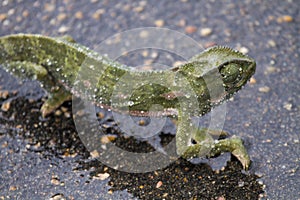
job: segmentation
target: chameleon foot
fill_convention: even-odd
[[[51,113],[56,109],[62,104],[66,101],[71,99],[72,96],[71,93],[68,92],[61,88],[56,88],[48,97],[48,98],[44,103],[41,108],[41,112],[43,117],[45,117],[49,114]]]
[[[250,159],[246,149],[245,148],[241,139],[237,137],[233,137],[231,138],[219,140],[216,140],[213,148],[212,148],[209,156],[215,156],[220,154],[223,152],[231,152],[231,154],[235,156],[241,163],[244,169],[247,170],[249,167],[250,163]]]
[[[184,143],[188,145],[184,146],[180,141],[180,137],[178,137],[177,148],[178,153],[184,158],[188,159],[198,157],[205,157],[203,156],[212,157],[217,156],[224,152],[229,152],[237,158],[241,163],[244,169],[247,170],[250,164],[250,160],[246,150],[241,139],[237,137],[228,138],[226,139],[214,140],[212,136],[216,133],[219,132],[220,135],[225,135],[226,132],[215,131],[204,129],[197,129],[193,133],[191,138],[189,140],[192,142]]]

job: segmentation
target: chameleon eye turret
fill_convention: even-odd
[[[241,87],[246,84],[246,83],[250,78],[253,74],[255,70],[255,66],[256,66],[255,62],[243,61],[239,61],[235,62],[227,63],[219,67],[219,71],[222,77],[223,83],[224,83],[224,87],[229,91],[234,92],[238,90]]]
[[[225,86],[230,84],[231,85],[235,84],[240,81],[241,77],[240,68],[238,64],[232,63],[228,63],[230,64],[226,64],[220,67],[220,73],[221,75]]]

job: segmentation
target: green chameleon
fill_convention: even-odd
[[[231,97],[234,93],[241,89],[255,72],[256,64],[253,59],[239,52],[226,47],[213,47],[195,56],[181,66],[159,71],[139,71],[111,60],[76,43],[70,38],[52,38],[39,35],[22,34],[0,37],[0,64],[7,71],[21,78],[38,80],[43,88],[48,92],[48,98],[41,108],[41,112],[44,117],[55,110],[64,102],[71,99],[71,95],[83,96],[94,103],[105,108],[138,116],[169,116],[178,118],[178,124],[176,136],[176,153],[186,159],[205,156],[210,157],[216,156],[224,152],[231,152],[241,163],[244,169],[248,169],[251,162],[241,139],[235,136],[230,138],[214,140],[212,135],[217,133],[226,135],[225,131],[214,131],[206,129],[199,129],[191,125],[191,117],[204,115],[217,105]],[[141,86],[134,89],[129,95],[126,89],[131,87],[136,82],[144,82]],[[120,86],[124,89],[115,93],[115,89]],[[156,104],[160,104],[159,110],[152,107]],[[148,79],[155,80],[147,83]]]

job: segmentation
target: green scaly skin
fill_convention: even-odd
[[[51,113],[64,102],[71,99],[72,94],[80,97],[84,97],[98,105],[120,112],[126,112],[138,116],[177,116],[179,121],[176,136],[177,153],[185,158],[208,156],[216,156],[223,152],[230,152],[239,159],[244,169],[249,169],[250,159],[240,137],[234,137],[215,141],[212,137],[213,131],[195,128],[191,123],[191,117],[203,115],[242,88],[254,73],[256,64],[253,59],[229,48],[223,47],[213,47],[195,56],[181,66],[162,71],[137,71],[132,68],[113,61],[76,43],[70,38],[52,38],[39,35],[21,34],[0,37],[0,63],[4,69],[20,78],[33,79],[38,80],[48,93],[48,98],[41,108],[41,112],[44,117]],[[112,103],[112,96],[115,95],[114,91],[121,83],[123,88],[129,88],[136,82],[142,82],[146,83],[141,87],[135,88],[129,96],[126,90],[117,93],[117,103]],[[153,104],[159,104],[164,108],[157,110],[153,109]],[[157,84],[153,81],[148,85],[145,79],[158,80]]]

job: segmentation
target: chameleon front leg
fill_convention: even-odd
[[[2,66],[7,69],[7,71],[20,78],[38,80],[41,84],[41,85],[48,93],[48,97],[47,99],[42,106],[41,109],[42,116],[45,117],[56,109],[63,103],[68,100],[70,100],[72,96],[70,92],[66,91],[63,86],[53,80],[53,79],[46,69],[42,66],[31,62],[21,61],[14,61],[16,62],[4,63],[3,62]]]
[[[226,138],[228,139],[217,140],[215,141],[212,149],[209,155],[211,157],[216,156],[224,152],[231,152],[231,154],[235,156],[241,163],[244,169],[247,170],[249,167],[250,163],[250,159],[246,149],[243,144],[243,141],[239,138],[235,136],[236,137]]]
[[[237,158],[241,163],[244,169],[247,170],[250,164],[250,160],[246,150],[241,139],[237,137],[227,138],[228,139],[214,140],[212,134],[220,131],[212,131],[205,129],[199,129],[192,125],[191,117],[183,112],[179,111],[178,119],[179,121],[177,129],[176,138],[176,142],[177,154],[184,158],[188,159],[196,157],[201,157],[205,156],[210,157],[216,156],[224,152],[229,152]],[[225,134],[227,132],[221,132],[221,134]]]

